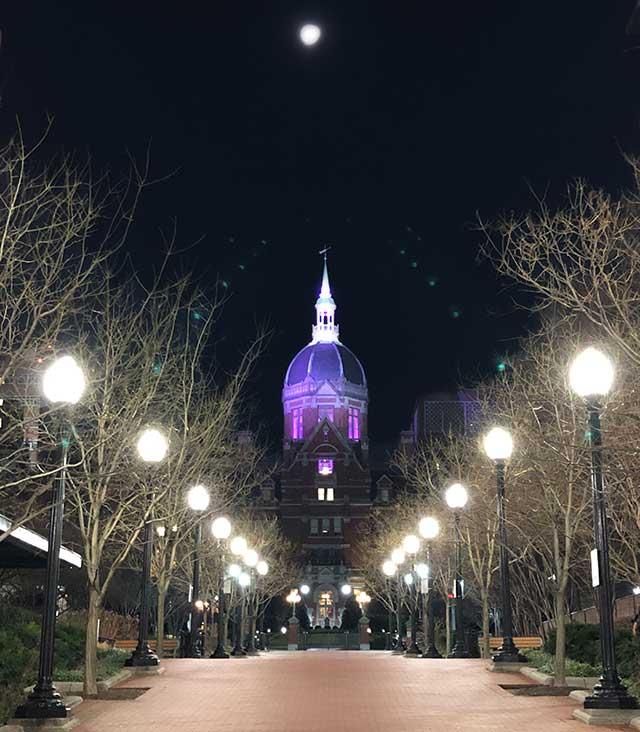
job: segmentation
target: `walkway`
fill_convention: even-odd
[[[523,677],[486,672],[482,661],[404,659],[379,652],[312,651],[292,653],[274,652],[255,658],[222,661],[179,659],[165,662],[166,672],[159,677],[139,677],[128,680],[123,686],[151,688],[138,698],[124,701],[87,701],[77,710],[80,723],[73,732],[300,732],[458,732],[585,732],[586,726],[570,717],[577,704],[567,698],[514,696],[498,687],[499,683],[523,683]]]

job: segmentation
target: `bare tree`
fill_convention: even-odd
[[[57,467],[46,460],[47,438],[42,433],[40,419],[47,416],[41,410],[39,380],[43,360],[66,338],[74,317],[85,307],[84,298],[94,285],[99,271],[126,239],[140,195],[147,182],[148,168],[132,167],[129,178],[114,182],[105,175],[94,177],[89,163],[78,163],[68,156],[43,162],[39,161],[48,129],[40,140],[29,146],[19,132],[0,151],[0,416],[2,423],[0,434],[0,492],[4,508],[11,514],[11,529],[37,517],[49,508],[40,499]],[[0,532],[0,541],[8,532]],[[37,450],[45,447],[45,455]]]

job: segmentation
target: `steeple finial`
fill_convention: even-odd
[[[324,266],[322,284],[320,294],[320,298],[331,298],[331,293],[328,274],[327,261],[327,252],[332,248],[328,246],[319,252],[324,258]]]
[[[313,337],[312,342],[339,342],[339,328],[335,321],[335,314],[336,306],[332,296],[329,280],[327,262],[327,253],[332,247],[328,246],[318,252],[324,257],[323,275],[321,289],[316,303],[317,321],[312,330]]]

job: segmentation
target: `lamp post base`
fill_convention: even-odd
[[[470,654],[466,649],[462,641],[458,641],[454,646],[451,652],[449,653],[448,658],[453,659],[466,659],[470,658]]]
[[[210,658],[215,659],[228,659],[229,655],[222,646],[217,646],[213,653],[210,656]]]
[[[150,647],[146,643],[137,647],[129,658],[125,660],[124,665],[126,667],[157,667],[159,664],[159,660],[156,654],[151,651]]]
[[[508,640],[502,645],[492,657],[493,662],[496,663],[523,664],[528,662],[527,657],[519,651],[519,650],[513,642]]]
[[[64,718],[15,718],[8,721],[7,724],[9,729],[17,728],[26,732],[29,730],[36,730],[39,732],[65,732],[76,726],[80,721],[76,718],[71,716]]]
[[[422,651],[416,643],[412,643],[406,651],[404,656],[413,657],[417,657],[421,655]]]
[[[442,659],[443,657],[442,655],[434,645],[428,646],[422,654],[422,658],[438,659]]]
[[[592,694],[585,699],[584,704],[584,710],[596,710],[600,709],[605,710],[631,710],[638,709],[638,703],[635,697],[629,694],[626,688],[620,681],[612,682],[601,678],[594,688]]]
[[[52,686],[47,689],[34,689],[25,702],[17,707],[14,717],[21,720],[29,719],[38,720],[66,720],[69,714],[69,710],[58,691]]]

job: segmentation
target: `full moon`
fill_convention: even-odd
[[[300,30],[299,35],[301,40],[304,45],[309,46],[315,45],[319,40],[321,36],[321,31],[320,27],[314,24],[305,24]]]

